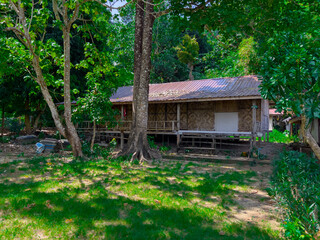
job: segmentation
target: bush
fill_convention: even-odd
[[[24,127],[24,124],[17,119],[13,118],[7,118],[5,122],[6,128],[11,132],[16,133],[14,134],[19,135],[21,131]]]
[[[157,149],[159,147],[155,144],[154,137],[155,136],[147,136],[148,141],[150,148],[155,149]]]
[[[10,137],[4,136],[2,137],[0,137],[0,143],[6,143],[10,142],[11,138],[10,140]]]
[[[299,140],[299,139],[296,135],[290,136],[289,131],[287,131],[281,132],[275,129],[272,129],[274,130],[270,133],[269,134],[269,142],[279,143],[283,143],[298,142]]]
[[[271,180],[271,187],[269,193],[279,203],[283,210],[284,214],[284,220],[283,225],[285,229],[285,237],[288,239],[315,239],[320,229],[320,223],[318,213],[320,205],[320,167],[316,159],[309,157],[305,154],[293,151],[281,153],[279,161],[275,161],[274,171]]]
[[[89,142],[84,141],[82,145],[82,149],[83,153],[85,156],[94,158],[101,157],[104,159],[108,159],[110,158],[110,154],[115,148],[117,144],[116,139],[112,139],[109,144],[107,148],[99,146],[98,144],[94,144],[93,149],[93,151],[91,151],[90,147],[91,143]]]

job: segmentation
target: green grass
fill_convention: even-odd
[[[269,227],[251,223],[231,220],[229,209],[237,205],[233,195],[241,194],[241,190],[246,191],[255,180],[256,173],[252,171],[220,171],[219,165],[210,164],[204,165],[172,161],[142,166],[132,165],[126,162],[100,160],[69,162],[60,158],[37,158],[32,160],[9,163],[0,165],[0,205],[0,239],[34,239],[38,238],[61,239],[279,239],[279,232]],[[210,170],[200,171],[209,167]]]

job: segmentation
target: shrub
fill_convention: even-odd
[[[10,137],[4,136],[2,137],[0,137],[0,143],[6,143],[10,142],[11,138],[10,140]]]
[[[171,147],[169,146],[163,145],[159,147],[160,152],[165,153],[171,150]]]
[[[13,118],[7,118],[5,124],[6,124],[6,128],[11,132],[16,133],[14,134],[19,135],[22,129],[24,128],[24,124],[17,119]]]
[[[147,136],[148,141],[150,148],[155,149],[157,149],[158,146],[156,145],[154,140],[154,136]]]
[[[320,229],[320,223],[318,215],[320,204],[320,167],[316,159],[309,157],[305,154],[293,151],[281,153],[279,161],[275,161],[274,171],[271,180],[271,187],[269,193],[279,203],[283,210],[284,214],[284,220],[283,225],[285,229],[285,237],[289,239],[315,239]]]
[[[90,148],[91,143],[86,141],[83,142],[82,147],[83,154],[87,156],[87,157],[98,158],[96,157],[101,157],[104,159],[108,159],[110,158],[110,154],[115,148],[117,144],[116,140],[115,138],[111,140],[107,148],[99,146],[98,144],[94,144],[92,152]]]
[[[296,135],[290,136],[289,131],[285,130],[284,132],[281,132],[275,129],[273,129],[273,131],[269,133],[269,142],[279,143],[283,143],[298,142],[299,140],[299,139]]]

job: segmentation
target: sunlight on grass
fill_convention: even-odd
[[[7,170],[14,169],[17,163],[0,165],[1,174],[0,183],[0,229],[0,239],[11,239],[15,238],[28,239],[33,238],[68,239],[72,238],[93,239],[118,239],[122,238],[135,239],[279,239],[279,232],[269,227],[230,219],[230,207],[237,206],[234,195],[250,190],[250,183],[254,182],[255,172],[251,171],[221,171],[217,165],[176,162],[164,162],[141,166],[131,165],[126,162],[99,160],[66,162],[60,158],[53,159],[39,158],[24,162],[23,169],[16,173]]]

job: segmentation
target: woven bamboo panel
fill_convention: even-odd
[[[166,116],[165,109],[165,104],[157,104],[157,112],[156,121],[165,121],[165,114]]]
[[[156,121],[157,119],[157,105],[155,104],[149,104],[148,109],[149,107],[148,116],[148,120],[151,121]]]
[[[239,131],[252,131],[252,100],[229,100],[227,101],[197,102],[191,103],[180,103],[180,129],[187,130],[214,130],[214,112],[239,112]],[[168,104],[149,104],[149,121],[177,121],[177,104],[170,103]],[[126,109],[125,121],[132,121],[132,104],[124,105]],[[256,100],[258,107],[256,117],[257,121],[261,121],[261,100]],[[121,106],[115,106],[116,109],[121,110]]]
[[[172,103],[168,104],[167,105],[167,119],[165,120],[170,121],[176,121],[177,119],[177,105]]]
[[[188,116],[187,112],[188,108],[188,104],[186,103],[181,103],[180,106],[180,129],[185,130],[189,129],[188,128]]]
[[[213,104],[213,110],[216,112],[238,112],[239,106],[238,101],[230,100],[226,100],[228,101],[220,101],[212,102]]]
[[[213,130],[214,126],[214,117],[213,102],[197,102],[195,103],[189,103],[188,110],[188,129],[193,130]]]
[[[239,112],[239,131],[252,131],[252,125],[253,127],[252,118],[252,100],[243,100],[238,102],[240,107]],[[258,108],[256,112],[256,121],[260,122],[261,120],[261,102],[260,100],[256,100],[256,105],[257,103]]]

